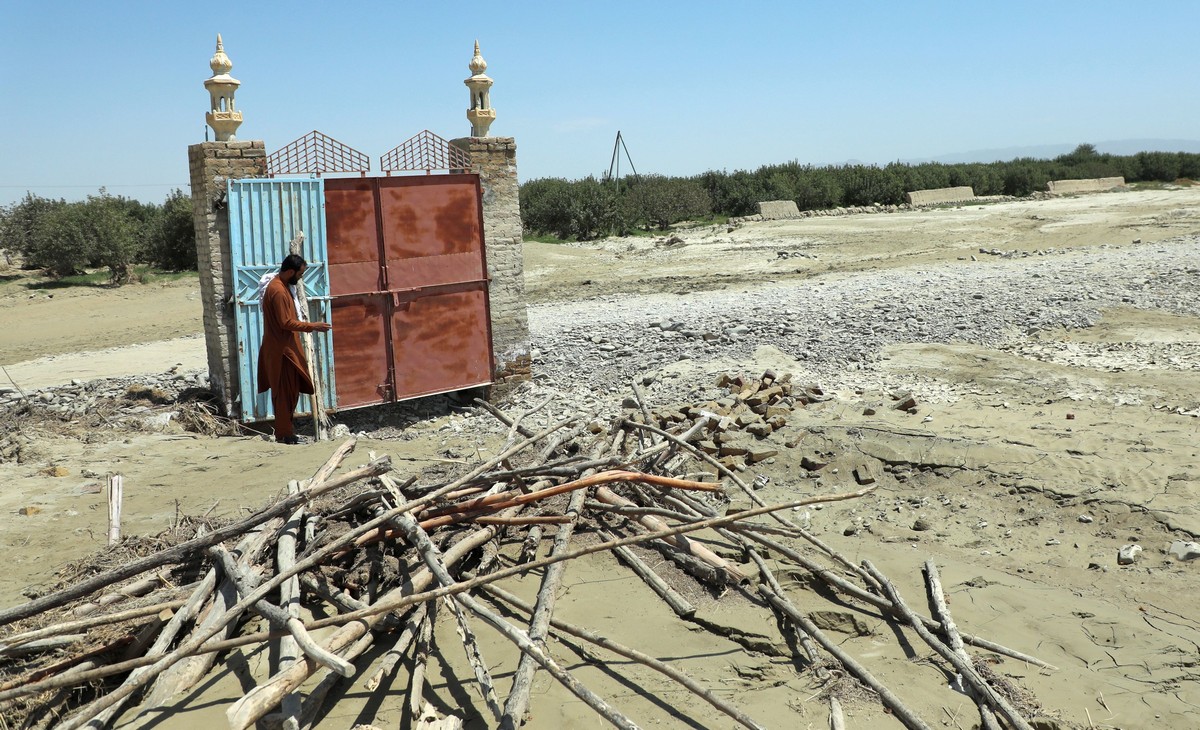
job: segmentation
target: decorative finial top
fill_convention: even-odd
[[[474,47],[474,55],[469,64],[469,68],[474,75],[481,75],[487,70],[487,63],[483,58],[480,51],[479,41],[476,39]]]
[[[220,34],[217,34],[216,50],[210,61],[210,67],[215,75],[228,74],[231,70],[233,66],[232,62],[224,51],[222,38]]]

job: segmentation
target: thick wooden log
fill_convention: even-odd
[[[523,653],[530,656],[569,690],[616,727],[633,729],[637,726],[581,684],[562,668],[540,647],[525,634],[509,624],[466,593],[453,596],[456,601],[499,631],[503,635],[518,646]],[[396,520],[397,527],[403,531],[407,538],[421,553],[427,565],[444,587],[450,587],[456,584],[428,537],[412,517],[405,515]]]
[[[637,544],[664,537],[728,525],[773,511],[814,504],[856,499],[875,490],[873,486],[853,492],[810,497],[748,510],[732,515],[680,525],[665,531],[638,535],[576,549],[563,556],[555,556],[500,570],[446,587],[429,590],[415,587],[418,581],[411,582],[413,592],[398,589],[383,596],[369,608],[306,623],[309,630],[338,625],[351,632],[367,624],[374,626],[382,616],[401,608],[464,592],[495,581],[554,563],[612,549],[618,546]],[[222,618],[215,627],[202,632],[165,657],[146,657],[91,671],[69,681],[51,680],[26,685],[11,691],[0,692],[0,701],[125,672],[138,667],[153,664],[153,672],[161,672],[183,657],[202,652],[222,651],[272,638],[269,632],[248,635],[225,641],[204,643],[226,625]],[[301,561],[293,570],[306,570],[322,562],[364,531],[377,528],[384,520],[376,519],[347,534]],[[254,593],[225,614],[240,611],[279,585],[288,576],[280,575],[262,584]],[[488,528],[457,544],[447,555],[460,548],[473,549],[485,543],[495,535],[493,528]],[[112,693],[95,702],[104,705],[117,701]],[[73,730],[76,726],[69,720],[61,730]],[[427,573],[423,585],[428,585]]]
[[[792,623],[798,634],[807,659],[814,672],[820,680],[824,680],[830,675],[814,643],[813,638],[798,625]],[[787,597],[782,588],[762,557],[752,548],[748,548],[748,552],[759,568],[763,580],[772,591],[779,601],[791,607],[790,613],[798,613]]]
[[[311,487],[300,494],[286,498],[251,516],[160,552],[110,570],[38,599],[8,609],[0,610],[0,626],[8,624],[66,604],[78,598],[147,571],[186,560],[201,550],[242,534],[254,527],[273,518],[290,512],[303,502],[360,480],[385,473],[392,468],[387,456],[335,479],[320,483],[314,482]]]
[[[217,582],[217,575],[215,569],[210,569],[185,605],[175,612],[146,652],[151,655],[164,653],[178,636],[184,625],[192,620],[215,589]],[[124,707],[125,702],[121,701],[96,714],[88,723],[88,727],[101,730],[117,717]],[[132,671],[123,684],[138,687],[144,686],[154,678],[146,676],[145,668]],[[133,695],[125,697],[126,701]]]
[[[300,687],[316,670],[315,662],[305,661],[276,674],[247,694],[226,712],[232,730],[243,730],[271,711],[286,695]],[[369,609],[348,613],[343,616],[354,616],[327,640],[324,648],[331,652],[338,652],[350,646],[380,622],[386,614],[395,609],[374,610],[379,606],[401,602],[405,596],[426,589],[433,581],[433,574],[426,569],[414,574],[407,585],[395,589],[384,595]],[[452,564],[494,536],[494,528],[484,528],[460,542],[446,553],[446,560]],[[302,566],[307,560],[297,564]]]
[[[428,604],[423,604],[414,609],[407,620],[403,629],[393,644],[380,661],[379,666],[365,685],[366,690],[373,692],[378,688],[382,681],[394,673],[395,668],[411,644],[420,633],[428,615],[430,606],[436,606],[435,601]]]
[[[527,654],[523,654],[519,662],[509,694],[506,700],[500,723],[501,730],[516,730],[523,722],[528,708],[533,679],[538,664]],[[546,569],[536,600],[528,632],[529,638],[543,648],[557,596],[567,563],[555,563]],[[550,555],[558,555],[566,553],[586,496],[584,490],[573,492],[566,511],[569,521],[557,530]]]
[[[697,695],[717,709],[751,730],[763,730],[763,726],[733,706],[726,702],[684,673],[648,655],[623,645],[588,629],[553,618],[550,623],[554,628],[567,634],[584,640],[644,665],[667,676]],[[494,585],[486,585],[482,589],[490,595],[527,613],[532,613],[534,607],[514,595]]]
[[[748,582],[748,576],[738,568],[722,558],[701,543],[681,535],[665,538],[664,541],[715,568],[725,575],[728,582],[739,584]],[[604,486],[595,491],[596,500],[604,503],[624,507],[637,507],[635,503],[617,494]],[[659,531],[669,529],[669,525],[654,515],[644,515],[635,519],[648,530]]]
[[[287,572],[295,563],[297,539],[304,520],[305,508],[301,505],[288,519],[278,534],[276,542],[276,563],[278,572]],[[291,576],[280,585],[280,606],[291,618],[301,618],[301,593],[299,576]],[[281,704],[283,730],[299,730],[302,699],[295,693],[286,696]],[[288,667],[300,660],[300,649],[295,637],[290,634],[279,639],[278,663],[280,669]],[[289,495],[300,492],[300,483],[294,480],[288,483]],[[317,402],[314,398],[314,409]]]
[[[109,516],[108,543],[110,547],[120,542],[121,536],[121,525],[123,494],[123,475],[115,474],[108,477],[108,510]]]
[[[204,653],[184,658],[159,675],[155,680],[143,704],[144,710],[136,721],[141,724],[149,723],[164,705],[179,694],[188,690],[207,674],[215,662],[216,653]],[[207,609],[189,636],[208,629],[233,606],[237,603],[237,589],[233,579],[223,575]],[[260,553],[282,522],[279,517],[253,529],[234,549],[239,555],[239,563],[248,567],[256,561]],[[218,636],[231,637],[236,633],[236,620],[230,620]]]
[[[313,409],[314,438],[318,441],[328,440],[329,420],[324,407],[323,380],[317,362],[313,337],[312,333],[304,332],[301,335],[302,345],[307,363],[309,375],[314,385],[314,392],[310,397]],[[295,287],[297,300],[302,321],[309,321],[309,307],[305,285],[301,283]],[[289,244],[290,253],[302,256],[304,234],[301,230]]]
[[[474,635],[459,605],[453,598],[447,597],[446,604],[455,617],[458,633],[463,643],[467,658],[473,669],[482,698],[496,720],[501,721],[502,710],[495,693],[494,684]],[[393,523],[405,536],[409,543],[416,550],[439,583],[444,586],[453,585],[455,581],[448,571],[439,551],[411,515],[404,514],[394,518]]]
[[[102,595],[95,601],[79,605],[72,609],[72,615],[79,617],[88,616],[104,608],[131,598],[142,597],[163,586],[170,585],[169,571],[161,571],[154,575],[124,586],[115,591]]]
[[[867,561],[863,561],[863,567],[876,578],[884,589],[895,610],[896,617],[904,621],[937,653],[954,667],[973,691],[998,714],[1003,717],[1006,723],[1015,730],[1032,730],[1031,726],[1008,701],[982,678],[968,660],[962,658],[937,638],[907,606],[893,584]]]
[[[687,619],[695,615],[696,608],[674,589],[667,584],[658,574],[628,547],[617,547],[613,551],[617,558],[628,566],[637,575],[680,617]],[[598,535],[605,541],[610,541],[614,539],[612,535],[604,531],[599,531]]]
[[[187,598],[158,603],[99,616],[54,624],[37,629],[12,635],[0,643],[0,654],[7,654],[21,645],[38,639],[60,635],[107,624],[114,624],[133,619],[158,614],[165,609],[173,610],[187,603]]]
[[[962,638],[950,613],[943,590],[938,570],[932,558],[925,562],[924,571],[929,600],[933,608],[933,617],[939,621],[948,646],[960,659],[968,664],[974,664],[966,651]],[[983,730],[1001,730],[993,711],[977,693],[972,692],[980,713]],[[961,674],[957,678],[959,690],[965,691]]]
[[[869,592],[843,579],[833,571],[815,562],[798,552],[784,545],[751,531],[746,531],[741,534],[800,565],[837,591],[862,601],[888,613],[893,613],[893,606],[888,599]],[[1044,668],[1053,670],[1058,668],[1037,658],[974,635],[959,632],[962,638],[968,644]],[[931,618],[918,615],[923,624],[932,629],[937,629],[941,626]],[[736,524],[729,528],[737,531]]]
[[[820,644],[826,651],[837,659],[848,671],[879,696],[882,702],[903,725],[910,730],[931,730],[930,726],[919,717],[864,667],[856,661],[836,643],[823,634],[809,619],[798,611],[788,602],[784,601],[767,584],[759,584],[758,591],[770,604],[787,617]]]
[[[290,633],[301,651],[310,658],[320,664],[347,677],[353,676],[355,670],[353,665],[321,647],[309,634],[302,621],[281,608],[263,599],[259,599],[253,603],[254,610],[269,620],[274,627],[285,629]],[[226,575],[233,578],[243,599],[252,594],[257,584],[248,580],[246,571],[236,563],[231,554],[220,546],[213,546],[208,552]]]
[[[437,603],[436,601],[429,602],[429,618],[422,624],[414,654],[414,666],[409,687],[409,706],[410,714],[415,715],[422,705],[425,683],[425,678],[428,662]]]

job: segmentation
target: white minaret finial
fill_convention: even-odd
[[[490,89],[494,81],[484,73],[488,66],[481,54],[478,40],[475,40],[474,53],[469,65],[472,76],[463,81],[470,91],[470,105],[467,111],[467,117],[472,126],[471,137],[488,137],[488,131],[496,116],[496,111],[490,107]]]
[[[217,141],[231,141],[235,139],[234,133],[243,121],[241,112],[236,111],[234,100],[235,94],[241,82],[228,75],[234,65],[224,51],[222,37],[218,33],[215,52],[209,62],[213,75],[203,83],[210,93],[211,109],[206,115],[206,121],[214,130]]]

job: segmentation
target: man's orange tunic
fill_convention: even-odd
[[[300,393],[313,394],[314,386],[309,373],[299,333],[316,331],[314,325],[298,319],[292,296],[286,284],[277,276],[269,282],[262,298],[264,330],[258,361],[258,392],[272,392],[272,403],[275,413],[275,435],[277,440],[293,436],[292,418]]]

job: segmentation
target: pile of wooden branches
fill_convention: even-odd
[[[245,519],[199,531],[194,538],[103,571],[0,614],[0,712],[11,727],[106,727],[139,702],[142,719],[162,712],[204,679],[222,651],[270,643],[279,657],[274,674],[238,699],[226,712],[230,726],[241,729],[266,718],[289,727],[312,727],[329,709],[331,691],[345,678],[370,673],[366,688],[375,692],[410,652],[414,662],[406,693],[412,718],[429,718],[425,667],[435,615],[456,622],[492,725],[519,728],[529,710],[533,675],[540,667],[614,726],[633,729],[633,720],[573,677],[549,652],[546,641],[555,634],[589,642],[661,673],[745,727],[763,727],[740,708],[664,662],[554,616],[554,602],[569,560],[611,550],[683,618],[692,617],[695,607],[628,547],[643,544],[660,549],[700,582],[768,605],[797,639],[798,658],[819,682],[848,673],[871,690],[909,728],[929,727],[793,605],[768,565],[767,556],[795,564],[837,593],[913,628],[943,657],[978,703],[985,727],[1029,728],[1010,691],[965,651],[964,643],[1045,667],[1040,660],[958,631],[942,601],[936,620],[914,613],[873,565],[852,563],[783,515],[798,506],[859,498],[875,487],[766,505],[726,459],[697,444],[716,446],[735,419],[704,407],[677,409],[668,418],[655,418],[635,385],[638,407],[605,430],[567,418],[533,433],[522,425],[538,408],[514,418],[479,402],[510,428],[499,455],[452,479],[423,484],[419,478],[395,479],[387,455],[335,476],[356,442],[347,440],[310,479],[290,482],[287,495]],[[513,643],[523,655],[503,705],[474,636],[480,621]],[[795,404],[782,389],[754,398],[775,385],[773,375],[756,383],[738,380],[729,402],[705,404],[726,411]],[[543,570],[537,600],[529,605],[498,587],[497,580]],[[736,548],[744,559],[732,562],[687,535],[701,531]],[[731,511],[725,490],[741,491],[753,506]],[[516,626],[496,610],[529,613],[529,625]],[[932,597],[942,598],[933,563],[926,568]],[[324,675],[306,695],[297,690],[318,672]],[[305,620],[303,609],[319,606],[325,618]],[[337,627],[320,642],[309,633],[322,627]],[[544,539],[553,542],[544,558],[537,549]],[[374,644],[388,649],[365,654]]]

